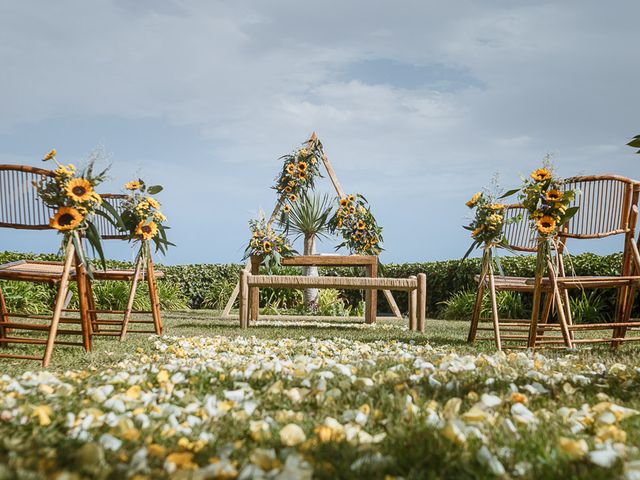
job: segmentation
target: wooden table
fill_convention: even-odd
[[[366,269],[366,276],[374,278],[378,277],[378,257],[373,255],[303,255],[281,259],[282,266],[306,266],[329,267],[362,267]],[[377,290],[365,290],[365,322],[369,324],[375,323],[377,316]],[[258,319],[259,305],[259,288],[252,288],[250,296],[251,310],[251,321],[255,321]],[[259,275],[259,269],[263,259],[259,256],[251,256],[251,275]]]

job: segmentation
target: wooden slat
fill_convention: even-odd
[[[407,291],[413,290],[417,288],[417,280],[413,279],[398,279],[382,278],[360,277],[324,277],[288,276],[248,275],[248,283],[250,287],[283,288],[307,288],[311,287],[322,288],[353,289],[383,289]]]

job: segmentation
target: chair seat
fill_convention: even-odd
[[[63,270],[63,264],[58,262],[34,261],[22,260],[0,265],[0,279],[5,280],[24,280],[38,282],[56,282],[61,279]],[[93,271],[93,277],[97,280],[113,280],[132,281],[134,276],[134,269],[107,269],[106,271],[98,270]],[[164,278],[164,273],[159,271],[154,272],[156,278]],[[72,270],[71,277],[75,278],[75,270]]]
[[[612,288],[635,284],[640,286],[640,276],[568,276],[566,277],[558,277],[557,282],[559,287],[568,288],[593,288],[608,287]],[[504,290],[524,292],[533,292],[535,280],[533,277],[524,277],[494,276],[494,282],[496,290]],[[551,288],[551,283],[548,277],[542,278],[542,288],[547,291]],[[480,276],[476,274],[475,279],[479,283]],[[486,281],[488,285],[488,278]]]

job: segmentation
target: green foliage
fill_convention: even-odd
[[[592,323],[606,321],[610,320],[613,312],[606,312],[606,302],[600,290],[591,290],[588,295],[586,291],[580,291],[578,295],[570,299],[571,309],[574,323]]]
[[[295,202],[291,203],[289,212],[283,211],[281,219],[285,236],[290,232],[297,235],[296,239],[302,236],[310,236],[327,237],[327,233],[329,232],[328,219],[332,211],[331,198],[326,194],[322,195],[305,193]]]
[[[0,281],[0,287],[9,311],[24,313],[38,314],[48,312],[55,299],[55,293],[49,285],[26,282],[10,281]]]
[[[640,149],[640,135],[636,135],[627,145],[633,148],[638,148]],[[638,150],[636,153],[640,154],[640,150]]]
[[[476,290],[462,290],[452,294],[449,299],[441,302],[444,308],[441,314],[442,318],[450,320],[471,320],[476,298]],[[496,294],[498,310],[500,318],[518,319],[525,318],[530,314],[525,307],[522,297],[519,293],[515,292],[501,291]],[[485,318],[491,316],[491,305],[489,296],[485,294],[482,305],[481,316]]]

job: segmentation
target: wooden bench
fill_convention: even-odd
[[[426,275],[421,273],[406,279],[367,277],[333,277],[321,276],[317,277],[303,276],[284,276],[254,275],[244,269],[240,273],[240,328],[249,328],[250,319],[257,320],[258,316],[255,303],[249,300],[255,296],[254,291],[260,288],[291,288],[295,289],[316,288],[349,289],[373,291],[378,290],[405,291],[409,293],[409,326],[410,330],[424,331],[426,315]]]

